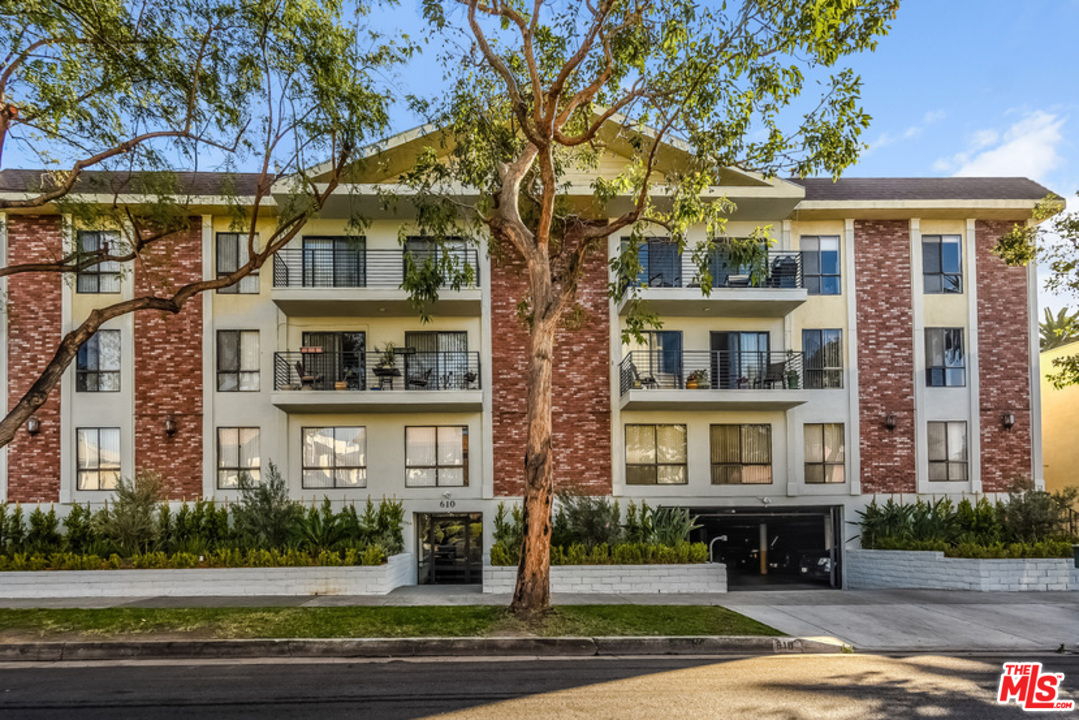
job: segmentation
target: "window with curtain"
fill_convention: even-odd
[[[76,292],[90,294],[106,294],[119,293],[121,289],[120,263],[113,261],[105,261],[90,265],[77,273]],[[118,232],[110,231],[78,231],[77,236],[77,245],[80,255],[101,252],[114,252],[117,248],[120,237]]]
[[[804,424],[804,481],[808,484],[845,483],[845,448],[844,425],[837,423],[825,423],[821,424]]]
[[[76,392],[116,392],[120,390],[120,374],[121,332],[117,330],[99,330],[78,349],[76,360]]]
[[[77,489],[90,491],[113,490],[120,476],[120,428],[78,428],[76,447]]]
[[[963,421],[928,422],[928,442],[929,480],[936,482],[959,482],[968,480],[967,422]]]
[[[307,287],[366,287],[366,239],[362,236],[305,236],[302,241],[303,255],[303,285]]]
[[[843,388],[843,364],[842,329],[810,329],[802,331],[802,342],[806,387],[810,389],[835,388]]]
[[[260,482],[260,473],[259,428],[243,427],[219,427],[217,433],[218,442],[217,487],[221,489],[235,489],[239,487],[239,475],[245,472],[253,482]]]
[[[222,392],[259,391],[259,368],[260,364],[259,335],[258,330],[219,330],[217,334],[217,389]]]
[[[302,487],[306,489],[342,488],[366,488],[366,427],[346,427],[307,427],[302,429]]]
[[[463,487],[468,485],[468,428],[463,426],[432,426],[428,427],[405,427],[406,472],[406,487]]]
[[[804,285],[809,295],[837,295],[841,293],[840,240],[838,236],[801,236],[800,247],[802,254]]]
[[[932,387],[960,387],[966,385],[964,340],[962,328],[925,328],[926,367],[926,385]]]
[[[711,470],[711,481],[713,485],[761,484],[772,484],[771,426],[767,424],[716,424],[710,426]]]
[[[218,233],[216,237],[216,277],[226,276],[234,272],[250,260],[250,255],[248,251],[248,233]],[[259,294],[259,276],[257,268],[236,283],[230,286],[216,290],[221,294]],[[257,233],[254,239],[257,248],[259,238]]]
[[[682,259],[677,243],[666,237],[662,238],[647,238],[638,245],[638,262],[640,266],[640,273],[633,284],[654,288],[665,287],[682,287]],[[623,247],[629,243],[629,238],[623,238]]]
[[[626,484],[631,485],[655,485],[684,484],[688,483],[687,458],[687,437],[686,426],[680,424],[646,425],[629,424],[625,426],[626,448]]]
[[[961,239],[959,235],[922,235],[922,242],[924,293],[929,294],[963,293]]]
[[[469,362],[467,332],[461,331],[407,331],[405,335],[405,347],[415,351],[404,356],[407,378],[424,380],[428,389],[450,388],[461,389],[468,387]]]

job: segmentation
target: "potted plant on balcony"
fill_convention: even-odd
[[[396,348],[394,342],[387,342],[380,351],[380,355],[377,368],[384,369],[392,369],[396,367]]]
[[[794,358],[795,356],[793,350],[787,350],[787,356],[788,360],[787,367],[785,371],[786,387],[790,389],[798,389],[800,380],[799,372],[795,368],[793,364]]]
[[[698,369],[691,372],[687,378],[686,387],[688,389],[709,389],[709,382],[708,371],[705,369]]]
[[[342,379],[335,382],[335,389],[341,391],[348,390],[353,383],[357,375],[355,368],[349,367],[345,367],[342,374]]]

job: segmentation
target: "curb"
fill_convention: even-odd
[[[661,637],[469,638],[270,639],[188,641],[44,642],[0,644],[0,662],[48,662],[153,659],[280,658],[348,658],[542,656],[582,657],[626,655],[702,655],[831,653],[851,652],[851,647],[831,638],[804,638],[761,636],[707,636]]]

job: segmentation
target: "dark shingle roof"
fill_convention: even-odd
[[[829,178],[790,179],[792,183],[806,187],[806,201],[834,201],[969,200],[1038,200],[1054,193],[1043,186],[1027,178],[1017,177],[951,177],[947,178],[847,178],[834,182]]]
[[[188,172],[176,172],[180,191],[194,195],[220,195],[226,182],[232,183],[233,193],[242,196],[254,194],[259,175],[251,173]],[[133,188],[131,184],[132,173],[88,170],[82,173],[74,189],[79,192],[114,193],[132,192]],[[49,180],[47,173],[42,170],[8,169],[0,171],[0,192],[17,192],[36,191],[46,187]]]

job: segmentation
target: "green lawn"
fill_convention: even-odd
[[[780,635],[778,631],[725,608],[704,606],[583,605],[557,607],[541,622],[523,623],[510,616],[504,608],[483,606],[434,607],[249,608],[140,609],[136,608],[84,609],[0,609],[0,642],[34,639],[94,639],[161,636],[203,638],[338,638],[439,636],[444,637],[536,635],[543,636],[720,635]]]

